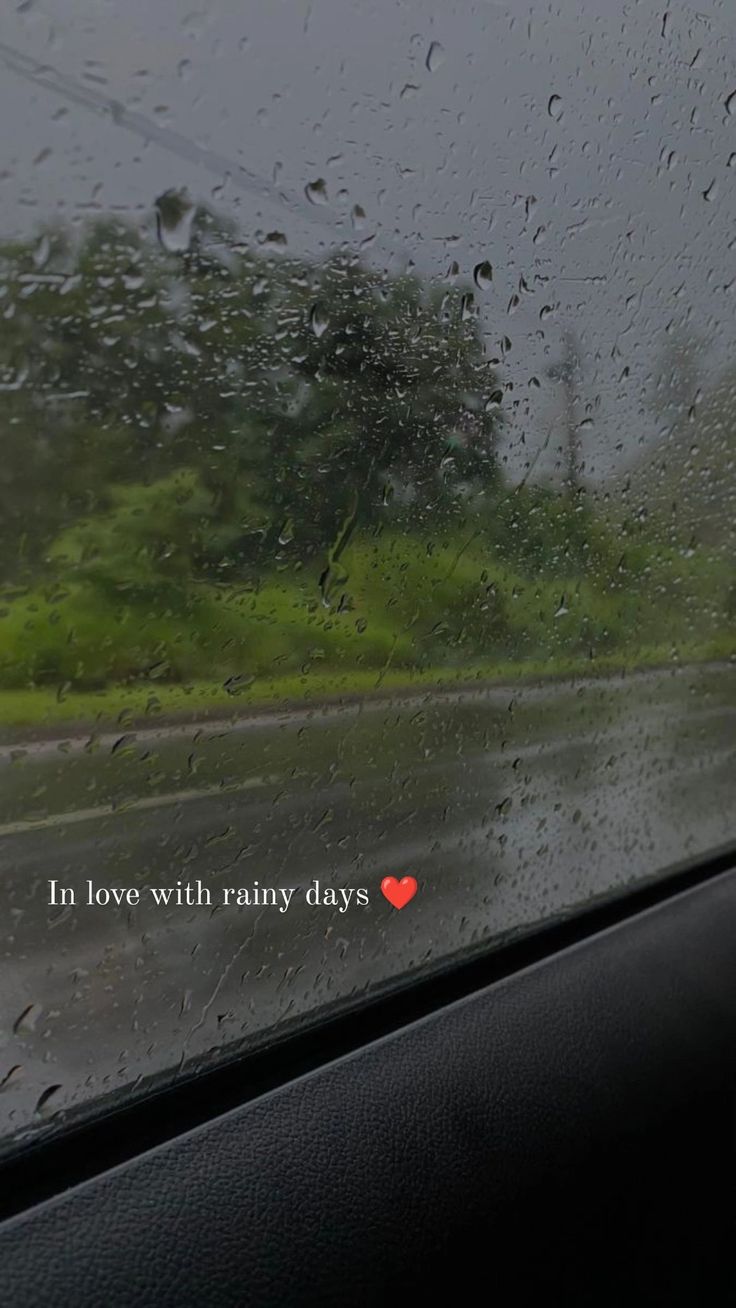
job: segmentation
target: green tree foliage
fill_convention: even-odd
[[[43,684],[101,687],[122,681],[210,679],[234,685],[318,666],[344,669],[460,665],[477,659],[561,658],[635,647],[636,641],[675,640],[688,627],[718,632],[733,607],[733,569],[704,557],[689,559],[639,525],[612,525],[581,487],[573,497],[542,487],[504,485],[496,450],[502,423],[502,383],[486,355],[469,291],[429,289],[416,276],[387,276],[343,255],[316,264],[290,258],[274,234],[254,251],[212,213],[189,211],[187,199],[172,193],[159,199],[161,245],[111,216],[76,235],[52,228],[33,241],[0,245],[0,566],[4,595],[0,619],[0,684],[15,687]]]

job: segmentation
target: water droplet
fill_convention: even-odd
[[[562,100],[560,96],[554,93],[550,98],[547,106],[549,115],[556,121],[559,121],[562,115],[563,107]]]
[[[15,1034],[25,1031],[33,1031],[40,1016],[42,1011],[41,1006],[32,1002],[24,1009],[14,1023],[13,1030]]]
[[[193,223],[196,210],[185,188],[168,190],[158,197],[155,203],[157,222],[157,231],[159,239],[164,249],[171,253],[182,253],[189,249],[191,240]]]
[[[305,194],[310,203],[317,205],[324,205],[328,204],[328,197],[325,179],[319,178],[313,182],[309,183],[305,186]]]
[[[290,515],[283,522],[279,533],[278,540],[281,545],[286,545],[292,541],[294,537],[294,526],[293,519]]]
[[[430,73],[436,72],[442,65],[445,61],[446,55],[445,50],[439,42],[433,41],[430,45],[427,53],[425,62],[427,68]]]
[[[309,324],[312,331],[317,338],[321,338],[328,326],[329,320],[323,309],[320,305],[316,304],[311,307],[309,315]]]
[[[718,188],[715,178],[702,194],[705,201],[710,202],[714,201],[716,199]]]
[[[735,90],[729,94],[725,101],[725,107],[728,114],[732,115],[736,114],[736,90]]]
[[[45,1117],[51,1117],[58,1109],[58,1097],[62,1089],[61,1084],[55,1084],[46,1088],[40,1096],[36,1104],[36,1112]]]
[[[33,254],[33,261],[34,267],[38,270],[42,269],[47,263],[51,253],[51,244],[48,235],[44,234],[41,238]]]
[[[366,217],[365,211],[360,205],[355,204],[351,212],[351,221],[354,230],[359,231],[363,229],[365,225]]]
[[[475,267],[473,273],[473,278],[476,286],[481,290],[488,290],[492,284],[493,276],[493,268],[488,260],[478,263]]]
[[[15,1087],[20,1080],[23,1074],[23,1070],[21,1064],[16,1064],[10,1068],[6,1074],[0,1080],[0,1091],[4,1091],[11,1088]]]

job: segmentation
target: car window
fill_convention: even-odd
[[[434,14],[418,1],[275,0],[269,5],[90,0],[12,0],[0,29],[3,206],[0,233],[0,875],[3,971],[0,1102],[4,1138],[23,1136],[117,1090],[133,1095],[152,1078],[244,1046],[583,906],[732,840],[736,622],[732,211],[736,173],[734,15],[726,4],[560,0],[553,4],[450,0]]]

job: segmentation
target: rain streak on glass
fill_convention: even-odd
[[[217,1060],[224,1050],[252,1048],[457,956],[468,956],[733,840],[736,818],[732,781],[736,683],[736,350],[731,269],[736,162],[733,5],[671,3],[577,0],[532,9],[488,0],[431,10],[417,0],[294,0],[290,6],[81,1],[7,6],[0,45],[3,203],[0,225],[0,882],[4,984],[0,1025],[0,1131],[19,1140]],[[417,894],[399,911],[380,892],[384,877],[416,877]]]

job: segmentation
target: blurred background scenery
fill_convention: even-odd
[[[292,258],[275,230],[253,251],[213,211],[194,206],[185,191],[167,191],[155,203],[156,237],[110,214],[73,233],[60,223],[0,246],[0,360],[2,395],[0,683],[4,718],[33,721],[75,711],[132,704],[139,713],[249,699],[355,691],[442,677],[488,678],[526,670],[544,674],[725,656],[733,652],[736,617],[732,475],[736,372],[699,392],[688,339],[666,338],[650,401],[667,421],[666,441],[604,488],[585,482],[585,433],[591,422],[581,391],[584,355],[571,329],[548,373],[559,383],[562,429],[557,474],[509,476],[498,456],[509,401],[503,355],[480,334],[477,302],[493,283],[493,268],[482,260],[464,280],[452,269],[446,286],[429,285],[414,273],[389,276],[344,253],[318,262]]]

